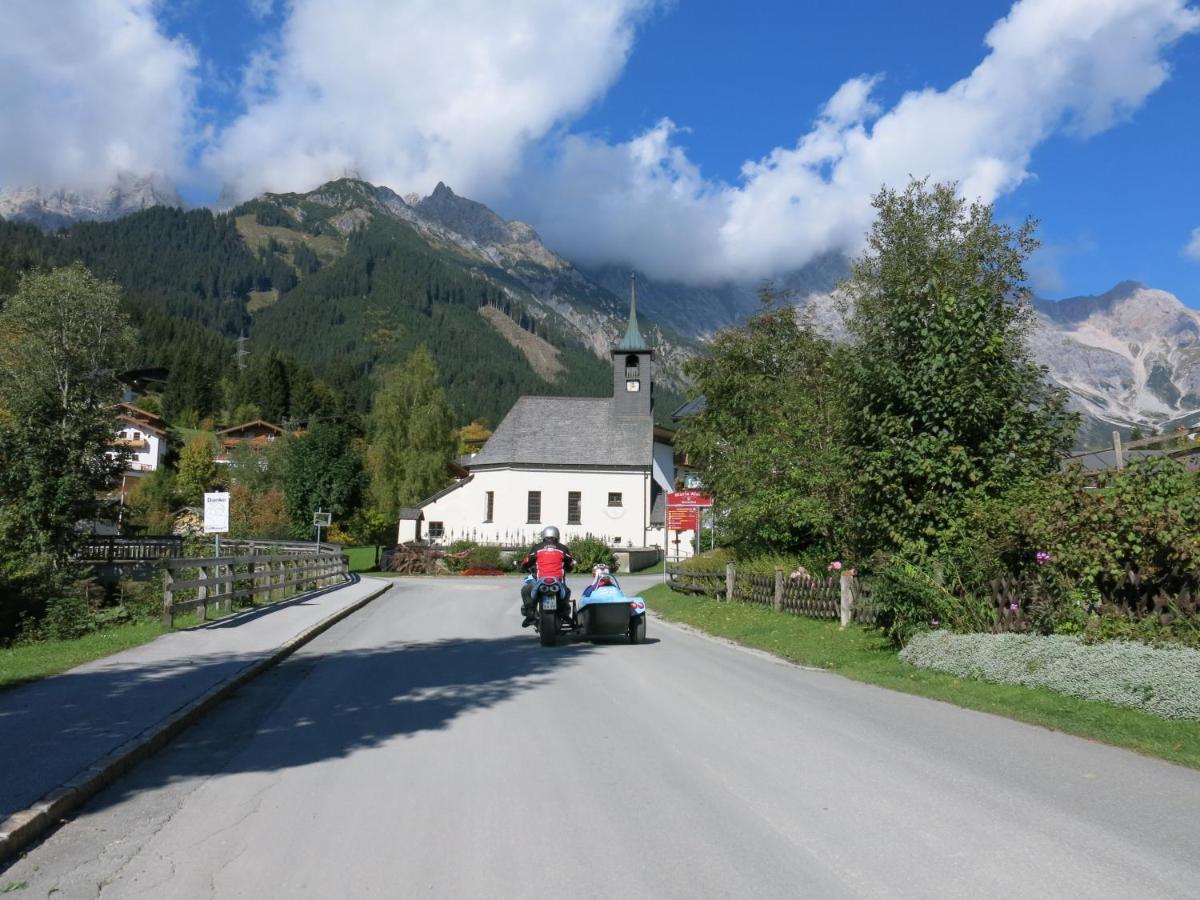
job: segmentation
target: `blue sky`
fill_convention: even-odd
[[[1044,248],[1032,265],[1036,287],[1047,297],[1102,292],[1124,278],[1145,281],[1200,307],[1200,240],[1194,259],[1184,252],[1200,223],[1200,120],[1200,12],[1185,0],[971,0],[844,0],[838,3],[579,0],[556,5],[545,0],[346,0],[336,5],[307,0],[78,0],[80,16],[45,17],[34,0],[18,0],[0,19],[0,74],[11,87],[0,95],[32,151],[5,150],[0,129],[0,182],[65,184],[127,168],[162,169],[194,204],[266,190],[303,190],[350,170],[404,192],[427,193],[438,180],[536,226],[550,244],[577,258],[631,262],[662,276],[708,281],[766,276],[834,248],[853,252],[870,218],[866,200],[880,178],[902,179],[906,173],[951,177],[994,202],[1004,220],[1039,217]],[[79,95],[59,118],[66,135],[46,131],[44,110],[72,91]],[[30,46],[44,54],[69,53],[77,82],[39,63]],[[38,95],[23,132],[17,90]],[[90,50],[126,47],[126,69],[119,54]],[[53,26],[57,46],[38,47]],[[78,17],[79,48],[68,45]]]

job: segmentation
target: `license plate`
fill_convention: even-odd
[[[556,610],[557,602],[556,598],[552,596],[543,596],[541,603],[541,608],[544,610]]]

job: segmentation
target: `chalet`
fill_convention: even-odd
[[[215,461],[219,463],[229,463],[231,453],[240,446],[247,446],[258,451],[265,450],[290,434],[283,427],[261,419],[257,419],[252,421],[230,427],[217,432],[216,437],[220,446],[219,454]],[[290,436],[297,436],[302,432],[292,432]]]
[[[400,542],[422,539],[441,544],[463,539],[507,546],[532,545],[544,526],[557,525],[566,543],[589,534],[622,549],[667,548],[664,518],[665,493],[674,490],[676,475],[672,432],[654,424],[653,353],[640,332],[634,294],[626,334],[611,351],[613,375],[612,396],[600,398],[526,396],[519,399],[479,452],[460,460],[466,475],[414,508],[404,510],[397,537]],[[686,553],[692,542],[680,542]]]
[[[168,434],[167,426],[162,417],[122,402],[118,405],[117,430],[112,443],[112,448],[108,453],[109,458],[115,458],[119,451],[125,451],[129,458],[126,475],[139,475],[155,471],[161,466],[166,451]]]

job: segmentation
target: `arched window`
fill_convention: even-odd
[[[636,378],[640,377],[639,359],[636,354],[628,354],[625,360],[625,370],[626,378]]]

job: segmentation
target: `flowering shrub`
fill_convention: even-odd
[[[1089,645],[1075,637],[1020,634],[956,634],[940,631],[916,635],[900,653],[901,660],[912,665],[958,676],[992,682],[1045,688],[1072,696],[1140,710],[1168,719],[1200,719],[1200,650],[1178,647],[1154,647],[1140,643],[1120,641]]]

